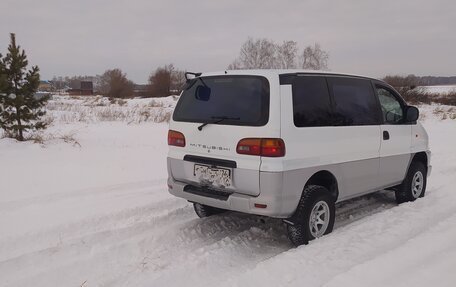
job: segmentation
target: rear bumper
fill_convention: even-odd
[[[288,218],[294,210],[284,210],[283,205],[283,172],[259,172],[259,178],[250,178],[251,181],[260,182],[260,193],[257,195],[249,195],[240,190],[229,190],[230,194],[225,197],[215,196],[205,196],[203,192],[194,192],[198,187],[191,183],[177,180],[173,177],[172,166],[176,164],[182,164],[180,160],[168,158],[168,189],[171,194],[189,201],[228,210],[279,218]],[[254,204],[266,205],[266,208],[257,208]],[[233,172],[244,172],[241,170],[236,170]],[[211,190],[206,190],[207,194]]]

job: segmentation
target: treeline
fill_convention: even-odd
[[[90,76],[58,77],[54,77],[51,81],[53,87],[55,91],[62,91],[77,85],[82,81],[89,81],[93,83],[94,93],[115,98],[129,98],[134,96],[149,97],[164,97],[175,94],[179,94],[185,86],[185,71],[177,68],[172,64],[168,64],[157,68],[150,74],[146,85],[138,85],[129,80],[124,72],[117,68],[105,71],[102,75]],[[250,37],[241,46],[238,57],[236,57],[226,69],[283,69],[300,68],[312,70],[328,70],[329,53],[326,51],[317,43],[307,46],[300,52],[296,41],[285,41],[281,43],[277,43],[271,40],[264,38],[255,39]]]
[[[408,103],[415,104],[424,103],[428,104],[433,103],[456,106],[456,92],[452,91],[445,94],[434,93],[424,90],[417,88],[419,86],[426,86],[435,85],[436,82],[444,84],[452,84],[451,79],[456,77],[420,77],[413,75],[404,76],[396,75],[390,75],[383,78],[383,80],[395,88],[402,96]],[[437,79],[446,79],[449,81],[433,81]]]
[[[422,76],[420,77],[419,78],[418,76],[420,85],[428,86],[437,85],[456,85],[456,76],[445,77],[429,76]]]
[[[447,77],[435,76],[418,76],[411,74],[406,76],[396,75],[389,75],[384,78],[385,81],[389,83],[393,86],[398,86],[402,85],[409,86],[423,86],[446,85],[456,85],[456,76]]]
[[[93,89],[94,93],[109,97],[118,98],[130,98],[136,95],[143,97],[165,97],[174,94],[179,94],[185,83],[185,71],[176,69],[172,63],[158,68],[150,74],[147,85],[139,85],[128,79],[127,74],[118,68],[106,70],[102,75],[90,76],[55,77],[50,81],[55,92],[61,92],[79,86],[82,81],[89,81],[93,83]]]

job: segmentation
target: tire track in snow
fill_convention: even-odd
[[[0,213],[7,212],[24,207],[29,205],[44,204],[61,200],[66,200],[83,197],[94,197],[109,193],[114,193],[123,192],[129,189],[138,190],[151,189],[166,186],[166,179],[156,179],[158,180],[124,183],[102,187],[85,188],[68,192],[62,192],[47,194],[41,196],[29,197],[26,198],[0,202]]]
[[[78,245],[86,245],[93,247],[99,245],[109,246],[110,242],[120,242],[122,245],[126,239],[130,239],[138,234],[140,236],[150,236],[155,230],[166,225],[169,230],[179,230],[179,228],[173,229],[168,227],[178,224],[181,221],[195,220],[193,225],[189,228],[182,227],[180,234],[172,234],[164,237],[163,242],[168,242],[168,248],[163,248],[161,253],[165,254],[175,249],[177,245],[190,246],[197,239],[201,241],[201,235],[214,238],[233,235],[233,230],[239,229],[238,233],[251,226],[252,219],[248,217],[247,223],[239,224],[235,213],[236,220],[221,221],[215,218],[210,218],[203,220],[196,220],[191,207],[184,201],[171,197],[165,202],[155,202],[146,208],[137,208],[132,211],[127,211],[133,216],[139,215],[143,217],[139,223],[134,220],[133,226],[125,226],[119,223],[119,221],[125,221],[125,211],[117,214],[96,218],[89,218],[79,222],[64,227],[63,231],[76,229],[77,233],[81,233],[86,225],[97,222],[96,226],[107,225],[106,230],[102,230],[79,237],[74,237],[68,236],[62,240],[61,244],[22,254],[13,258],[9,258],[0,263],[0,270],[4,270],[8,265],[13,266],[19,265],[24,266],[28,265],[32,273],[37,271],[36,265],[43,265],[52,268],[52,264],[47,264],[42,260],[50,255],[53,257],[51,261],[62,263],[57,257],[65,258],[73,254]],[[45,230],[39,234],[42,235],[55,236],[55,232],[62,232],[62,225],[58,226],[50,230]],[[207,239],[201,242],[196,244],[194,248],[199,248],[207,244]],[[181,238],[177,244],[172,241],[169,244],[169,238]],[[115,228],[108,223],[116,222],[120,228]],[[28,240],[32,235],[26,234],[23,239]],[[165,212],[163,216],[158,216],[153,214]],[[195,236],[187,236],[194,234],[193,230],[198,230]],[[108,248],[117,248],[115,245]],[[167,191],[162,190],[163,194]],[[22,277],[19,273],[18,278]],[[37,233],[32,236],[36,237]],[[87,233],[87,229],[83,232]]]
[[[336,204],[336,214],[335,229],[345,226],[357,220],[361,219],[366,216],[372,215],[378,212],[397,206],[394,195],[394,192],[389,190],[383,190],[377,192],[353,199]]]
[[[70,238],[38,250],[23,253],[20,255],[0,262],[0,274],[7,274],[10,280],[24,281],[20,286],[29,286],[35,280],[34,277],[44,275],[43,280],[51,282],[58,270],[69,277],[68,270],[81,270],[87,266],[88,268],[95,262],[97,257],[101,257],[99,264],[103,265],[103,259],[113,251],[117,253],[116,249],[123,248],[127,251],[131,251],[140,240],[142,235],[146,234],[150,235],[165,225],[169,224],[171,226],[181,219],[186,220],[192,212],[187,203],[182,205],[171,210],[162,210],[158,212],[148,220],[114,228],[108,228],[90,233],[77,237]],[[64,282],[55,283],[50,286],[64,285]],[[22,266],[21,270],[16,270],[14,266]],[[23,278],[24,272],[30,276],[27,278]]]
[[[79,196],[78,201],[81,209],[87,209],[87,204],[108,204],[113,201],[121,206],[116,210],[96,210],[88,216],[84,210],[76,216],[48,226],[43,226],[35,231],[23,226],[24,232],[8,232],[8,237],[0,237],[0,261],[19,255],[23,252],[32,252],[33,249],[38,250],[52,244],[57,245],[63,241],[89,233],[143,221],[147,221],[157,213],[165,209],[175,209],[184,205],[181,201],[168,195],[164,190],[161,180],[131,183],[109,186],[104,190],[100,188],[93,189],[95,194],[90,195],[90,190],[85,190],[70,193],[72,197]],[[28,214],[24,204],[22,210],[16,212],[16,214],[11,212],[0,219],[7,227],[10,220],[14,220],[14,216],[30,217],[39,221],[42,211],[53,213],[53,207],[63,203],[59,202],[67,198],[62,195],[58,194],[59,201],[48,201],[48,196],[38,204],[33,204],[29,207],[33,210]],[[140,198],[143,203],[123,206],[123,202],[127,197]],[[27,247],[26,251],[14,247]],[[84,197],[87,202],[82,202]],[[31,243],[30,238],[35,238]],[[153,201],[150,200],[153,195]],[[38,210],[35,205],[39,206]],[[13,226],[9,228],[17,228]]]
[[[406,242],[389,251],[361,264],[356,265],[347,271],[332,278],[325,286],[331,287],[336,286],[415,286],[419,285],[426,286],[432,286],[436,284],[441,287],[449,286],[454,286],[456,282],[456,274],[452,271],[450,266],[456,266],[456,250],[453,245],[456,239],[456,213],[435,225],[429,228]],[[434,272],[442,268],[447,269],[446,276],[441,276],[440,272]],[[453,264],[442,263],[449,259]],[[414,274],[426,274],[418,278]],[[421,246],[426,246],[425,250]]]
[[[154,208],[132,211],[131,221],[120,216],[111,220],[108,215],[99,219],[95,226],[107,226],[104,230],[86,229],[86,234],[66,240],[57,248],[50,246],[39,251],[23,254],[22,261],[10,261],[0,265],[0,273],[8,275],[7,280],[18,285],[28,286],[35,282],[48,282],[50,286],[57,285],[80,284],[86,280],[90,285],[111,286],[137,285],[148,286],[164,283],[197,283],[201,286],[212,285],[226,279],[229,285],[296,285],[319,286],[354,267],[370,261],[421,234],[441,217],[456,213],[450,206],[455,206],[454,197],[448,197],[448,190],[441,191],[440,187],[451,182],[439,182],[431,186],[428,196],[413,203],[395,207],[392,193],[380,192],[338,204],[335,233],[315,241],[309,245],[283,252],[291,248],[279,221],[268,219],[261,224],[258,217],[232,213],[197,220],[190,205],[181,200],[168,197],[163,202],[159,200],[155,202]],[[75,222],[75,235],[92,221]],[[147,217],[147,213],[164,212],[163,216]],[[437,213],[432,210],[432,205],[443,207]],[[18,263],[25,267],[21,271],[13,269]],[[169,203],[167,214],[162,209]],[[116,226],[109,226],[109,222],[118,222]],[[156,192],[167,193],[164,187]],[[25,279],[22,274],[30,274]],[[146,196],[143,200],[152,200]]]
[[[132,280],[130,274],[136,274],[134,278],[147,274],[159,281],[170,277],[174,274],[193,268],[197,274],[197,268],[211,261],[211,257],[232,258],[229,262],[219,262],[213,266],[228,270],[233,274],[252,268],[257,264],[291,248],[286,236],[285,228],[280,220],[265,218],[264,224],[259,217],[228,212],[222,215],[201,219],[196,218],[191,207],[184,201],[174,198],[169,198],[163,202],[155,202],[144,208],[138,208],[96,218],[89,218],[66,228],[68,230],[76,229],[76,233],[85,235],[64,238],[61,244],[26,253],[0,264],[0,268],[19,264],[28,266],[31,277],[25,280],[24,284],[40,278],[49,278],[58,271],[77,270],[88,263],[101,262],[112,254],[127,254],[129,249],[135,256],[120,260],[116,268],[119,268],[118,278],[95,278],[96,282],[120,282]],[[340,217],[349,216],[341,221],[347,224],[357,218],[369,215],[376,211],[380,203],[375,199],[379,196],[368,196],[345,203],[342,207]],[[63,228],[58,226],[52,230],[44,230],[44,235],[54,234]],[[216,282],[218,278],[208,276],[207,281]],[[182,268],[182,262],[192,262],[186,268]],[[84,227],[95,222],[95,228],[89,229]],[[36,270],[36,264],[43,264],[45,268]],[[101,231],[96,226],[106,226]],[[151,273],[161,273],[155,277]],[[266,246],[269,252],[263,251]],[[166,194],[166,189],[160,191]],[[21,278],[20,273],[16,279]],[[66,258],[72,258],[69,262]],[[49,262],[45,260],[50,257]]]
[[[357,266],[372,260],[385,253],[390,252],[404,245],[408,244],[409,240],[419,236],[429,230],[443,218],[447,218],[456,214],[456,201],[454,197],[449,197],[443,206],[436,210],[434,205],[441,200],[442,194],[430,189],[430,195],[413,203],[404,204],[364,218],[336,230],[330,235],[312,242],[308,245],[286,252],[257,265],[253,270],[248,271],[237,278],[228,281],[227,286],[244,286],[268,284],[272,286],[321,286],[338,276]]]
[[[146,280],[139,285],[145,285],[151,281],[158,286],[165,284],[171,280],[178,285],[187,284],[191,285],[200,284],[209,286],[219,282],[220,270],[223,270],[223,277],[233,277],[252,268],[260,262],[268,260],[283,252],[292,248],[286,236],[286,226],[279,220],[266,218],[266,223],[258,225],[257,222],[250,222],[244,231],[224,237],[210,244],[204,245],[197,249],[191,248],[192,252],[190,256],[186,255],[178,257],[171,256],[177,262],[186,262],[185,265],[177,264],[169,266],[158,275],[154,276],[146,276]],[[385,191],[369,195],[340,204],[340,212],[336,217],[341,226],[349,224],[361,218],[368,216],[396,205],[390,191]],[[197,274],[202,265],[210,270],[206,270],[204,278],[200,276],[178,276],[184,273]],[[224,258],[223,262],[211,259],[213,258]],[[133,277],[141,277],[138,275]]]
[[[82,220],[62,225],[58,225],[48,229],[41,230],[38,232],[28,233],[13,237],[0,240],[0,255],[0,263],[26,253],[30,253],[47,248],[51,244],[54,246],[62,246],[64,242],[83,241],[85,237],[108,231],[117,231],[143,224],[152,225],[166,224],[170,219],[176,219],[182,215],[181,208],[188,207],[186,203],[174,198],[164,200],[147,205],[130,209],[126,209],[119,212],[104,215],[85,218]],[[15,249],[16,246],[27,246],[26,250]],[[166,216],[170,216],[166,221],[161,218]],[[36,238],[31,245],[30,238]],[[188,211],[187,214],[192,212]]]
[[[129,270],[128,266],[133,264],[133,270],[137,268],[136,264],[145,255],[158,259],[153,263],[163,269],[170,264],[174,254],[184,251],[184,255],[189,253],[186,249],[190,247],[194,249],[202,248],[213,242],[217,242],[228,236],[236,236],[235,234],[243,232],[251,226],[251,218],[243,219],[238,222],[239,214],[234,214],[232,220],[223,221],[212,217],[211,222],[198,220],[194,216],[188,217],[188,213],[194,214],[190,207],[186,206],[178,217],[186,223],[187,227],[179,228],[182,224],[174,218],[168,219],[169,225],[163,230],[163,218],[158,219],[160,228],[151,228],[153,224],[144,223],[133,227],[97,233],[84,238],[85,243],[77,242],[69,242],[57,249],[51,248],[35,253],[25,255],[13,261],[3,263],[12,266],[22,265],[24,270],[14,276],[10,276],[20,281],[22,272],[26,272],[32,276],[25,279],[21,284],[25,286],[36,280],[43,280],[53,278],[52,274],[73,270],[83,271],[84,266],[95,265],[103,265],[103,261],[112,254],[116,254],[116,257],[132,253],[137,256],[127,257],[116,265],[119,270],[119,274],[125,275],[125,270]],[[43,264],[45,269],[36,268],[36,264]],[[0,270],[6,270],[5,265],[0,263]],[[64,260],[71,257],[71,260]],[[201,236],[202,232],[206,235]]]

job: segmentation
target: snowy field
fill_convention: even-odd
[[[423,93],[438,94],[442,96],[449,95],[447,94],[452,94],[456,93],[456,85],[435,85],[433,86],[422,86],[416,87]]]
[[[68,97],[54,99],[50,104],[50,114],[54,119],[50,129],[42,136],[42,143],[19,143],[9,139],[0,139],[0,286],[284,286],[456,286],[456,136],[456,109],[446,106],[421,106],[423,122],[431,139],[433,173],[429,179],[426,197],[397,207],[392,193],[383,191],[338,205],[335,232],[296,249],[287,241],[284,223],[279,220],[234,213],[228,213],[204,219],[197,218],[190,204],[169,195],[166,186],[167,118],[175,99],[151,100],[131,100],[124,103],[112,103],[105,99],[77,99]]]

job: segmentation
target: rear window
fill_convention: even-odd
[[[218,123],[225,125],[262,126],[268,122],[269,114],[269,100],[270,94],[269,83],[266,78],[258,76],[242,76],[216,76],[196,78],[189,82],[184,90],[176,107],[173,116],[174,121],[201,123],[210,122],[214,122],[222,118],[227,118]]]

